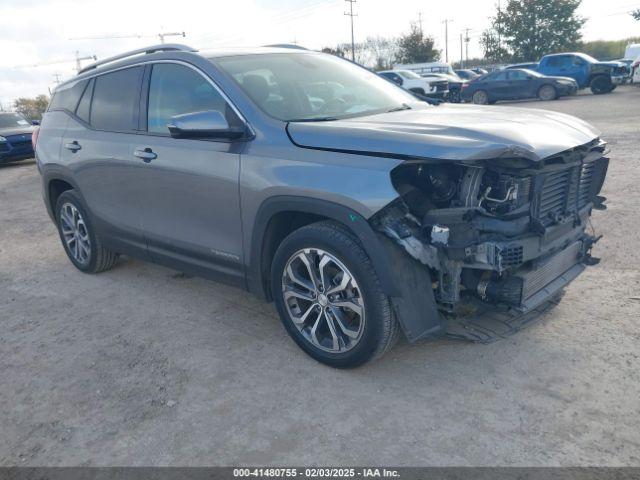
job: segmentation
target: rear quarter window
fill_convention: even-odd
[[[49,106],[49,110],[66,110],[72,113],[75,111],[81,96],[88,82],[87,80],[83,80],[70,85],[69,86],[65,85],[61,88],[57,89],[53,96]]]
[[[139,92],[143,67],[134,67],[109,73],[96,77],[90,111],[90,122],[93,127],[100,130],[115,131],[131,131],[137,129],[137,121],[136,114],[139,101]]]

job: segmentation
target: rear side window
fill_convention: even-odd
[[[75,111],[81,96],[84,91],[87,84],[87,80],[84,80],[71,85],[67,87],[66,85],[56,91],[50,103],[49,110],[66,110],[73,113]]]
[[[93,98],[90,110],[90,124],[98,130],[117,131],[130,131],[136,129],[137,125],[136,113],[139,100],[139,91],[143,67],[134,67],[105,74],[96,78],[94,87]]]
[[[94,79],[91,79],[81,98],[76,111],[76,115],[85,122],[89,123],[90,109],[94,83]]]

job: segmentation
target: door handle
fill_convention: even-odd
[[[75,152],[81,149],[82,148],[80,144],[79,145],[77,141],[73,141],[65,144],[65,148],[73,152]]]
[[[157,158],[157,154],[154,153],[151,149],[152,148],[146,148],[143,150],[138,149],[134,151],[134,156],[135,156],[142,159],[145,163],[148,163]]]

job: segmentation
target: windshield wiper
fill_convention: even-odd
[[[390,113],[393,112],[407,110],[412,108],[410,106],[406,104],[402,104],[401,106],[397,107],[391,109],[386,111],[386,113]]]
[[[326,116],[328,117],[316,117],[306,118],[290,119],[286,121],[288,122],[317,122],[334,121],[339,119],[336,117],[332,117]]]

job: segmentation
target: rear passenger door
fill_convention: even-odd
[[[137,253],[146,252],[146,246],[142,232],[137,188],[132,169],[134,162],[133,147],[138,137],[136,133],[138,122],[140,92],[144,67],[136,66],[107,73],[94,77],[87,83],[74,114],[68,124],[62,145],[63,156],[70,168],[91,213],[94,226],[99,232],[105,243],[115,250],[124,253]]]
[[[180,269],[206,276],[212,276],[235,283],[243,281],[240,202],[239,189],[240,152],[245,144],[237,141],[204,139],[177,139],[170,136],[167,126],[174,115],[214,110],[220,111],[231,125],[243,123],[230,104],[207,76],[196,68],[180,63],[156,63],[147,67],[140,128],[141,132],[134,147],[134,156],[146,151],[151,158],[136,160],[136,189],[142,205],[142,222],[150,254],[155,261]]]

